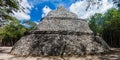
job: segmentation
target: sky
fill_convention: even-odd
[[[74,13],[78,15],[78,18],[85,19],[86,19],[95,14],[96,13],[100,13],[104,14],[106,11],[114,6],[112,0],[91,0],[94,2],[89,3],[88,0],[22,0],[22,2],[20,3],[22,7],[26,8],[25,9],[25,12],[21,11],[23,10],[16,12],[13,11],[14,15],[12,16],[15,16],[17,19],[22,20],[28,20],[36,22],[40,22],[40,19],[46,16],[50,11],[55,9],[59,6],[63,6],[69,11]],[[88,5],[89,7],[87,10]]]

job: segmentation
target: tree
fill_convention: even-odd
[[[21,4],[26,2],[24,1],[26,0],[0,0],[0,27],[7,25],[5,24],[9,24],[9,23],[14,21],[15,19],[14,18],[16,17],[12,17],[16,14],[14,13],[22,12],[27,14],[29,12],[27,10],[31,8],[32,7],[28,5],[30,4],[26,4],[29,6],[25,6]]]
[[[89,27],[90,25],[91,31],[92,29],[95,34],[99,33],[108,44],[112,47],[120,47],[120,36],[119,38],[120,30],[120,10],[118,9],[113,8],[109,10],[108,9],[108,13],[107,11],[106,13],[102,15],[103,14],[96,14],[93,16],[91,18],[89,22]]]
[[[103,27],[102,29],[103,21],[103,19],[102,14],[96,13],[95,15],[90,18],[89,25],[91,29],[94,33],[94,35],[99,35],[102,31]]]
[[[30,22],[30,20],[25,22],[25,24],[29,25],[29,27],[27,27],[25,26],[19,23],[21,22],[10,14],[13,14],[13,10],[14,12],[17,11],[15,12],[20,11],[24,11],[25,8],[23,6],[22,7],[20,3],[24,0],[0,0],[0,44],[2,41],[2,45],[9,45],[9,46],[14,44],[15,42],[19,40],[19,38],[21,38],[24,34],[25,32],[30,30],[34,28],[32,27],[35,27],[36,24],[34,22]]]
[[[105,18],[104,27],[103,34],[102,34],[104,39],[108,42],[110,43],[107,43],[111,46],[118,47],[119,46],[120,48],[120,42],[119,44],[120,40],[120,36],[119,38],[120,30],[120,14],[119,10],[115,9],[111,9],[105,14]]]
[[[4,29],[3,28],[0,32],[0,36],[2,37],[1,42],[2,40],[2,45],[6,45],[7,46],[8,45],[9,46],[14,44],[18,39],[24,35],[24,31],[25,33],[27,29],[25,28],[27,27],[22,26],[24,25],[19,24],[18,20],[16,23],[11,23],[5,26]]]
[[[29,27],[23,26],[25,25],[20,24],[20,21],[16,20],[16,22],[11,22],[13,23],[8,24],[4,27],[5,28],[1,30],[0,33],[0,37],[3,37],[1,38],[2,44],[2,45],[9,46],[15,45],[13,44],[18,41],[23,35],[24,37],[24,33],[33,29],[36,25],[36,23],[29,21],[23,22],[28,25],[29,25]]]
[[[19,5],[18,0],[0,0],[0,27],[1,27],[9,23],[10,22],[14,21],[15,19],[9,14],[12,13],[12,11],[16,11],[19,10]]]
[[[120,6],[120,0],[113,0],[114,4],[118,6],[119,8]]]
[[[29,21],[31,20],[27,20],[22,23],[28,25],[28,30],[32,30],[37,24],[34,22]]]

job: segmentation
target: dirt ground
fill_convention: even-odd
[[[107,54],[97,55],[90,55],[78,57],[61,57],[63,58],[59,57],[19,57],[9,54],[10,51],[12,47],[0,47],[0,60],[120,60],[120,48],[111,48],[112,51],[113,49],[113,51]]]

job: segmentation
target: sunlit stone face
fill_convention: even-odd
[[[76,14],[73,13],[68,11],[62,6],[59,7],[55,10],[52,11],[48,13],[47,17],[60,17],[73,18],[78,18]]]
[[[22,56],[30,56],[28,55],[35,56],[66,56],[81,55],[92,54],[108,52],[109,51],[109,47],[103,40],[103,39],[98,36],[94,36],[92,31],[90,30],[88,25],[86,21],[81,19],[78,19],[76,15],[70,12],[65,10],[65,8],[61,7],[60,7],[55,10],[51,11],[46,17],[44,17],[37,27],[32,31],[28,32],[28,34],[27,34],[20,39],[14,46],[11,52],[11,54],[14,54]]]

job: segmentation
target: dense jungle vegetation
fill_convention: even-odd
[[[115,47],[120,47],[120,8],[116,9],[114,8],[109,9],[111,10],[107,10],[109,11],[104,14],[101,14],[97,13],[93,16],[90,18],[89,25],[91,29],[92,31],[93,29],[94,35],[100,35],[102,38],[103,36],[103,38],[110,46]]]
[[[30,30],[33,29],[36,24],[37,23],[32,22],[29,20],[27,20],[23,21],[21,25],[21,21],[12,16],[11,14],[13,14],[12,10],[13,11],[20,11],[18,10],[23,9],[24,12],[24,8],[20,6],[20,1],[16,0],[0,0],[0,44],[7,46],[11,46],[12,45],[17,41],[23,36],[25,32]],[[24,26],[23,24],[27,24],[29,26]]]

